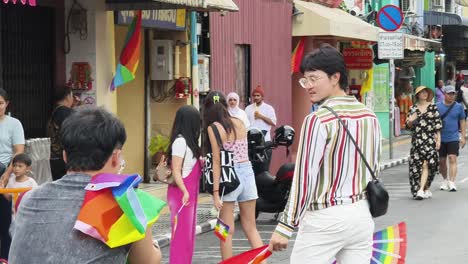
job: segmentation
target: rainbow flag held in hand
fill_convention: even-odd
[[[402,221],[401,223],[388,227],[385,229],[374,233],[373,238],[373,245],[372,256],[369,264],[405,264],[407,244],[407,240],[406,223]],[[333,264],[337,264],[336,260]]]
[[[166,205],[165,201],[160,200],[149,194],[136,188],[142,179],[139,175],[99,174],[92,177],[90,182],[85,188],[86,191],[84,200],[77,219],[73,228],[103,242],[111,248],[129,244],[142,239],[145,237],[147,228],[150,228],[157,220],[161,211]]]
[[[118,87],[135,79],[135,73],[139,64],[140,52],[141,40],[142,42],[141,25],[142,15],[141,10],[135,12],[135,15],[132,22],[129,26],[128,31],[122,52],[121,52],[118,65],[117,66],[116,72],[110,86],[110,90],[113,91]]]
[[[225,242],[229,234],[229,229],[230,229],[229,225],[225,224],[218,216],[214,231],[214,233],[218,238],[224,242]]]
[[[221,262],[218,264],[259,264],[263,261],[267,259],[273,253],[269,250],[268,245],[264,245],[264,246],[250,250],[248,251],[232,257]]]

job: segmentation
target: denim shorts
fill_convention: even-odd
[[[243,162],[241,163],[235,163],[234,168],[236,173],[239,178],[240,184],[235,190],[228,194],[224,195],[223,201],[228,202],[243,202],[253,200],[257,200],[258,196],[256,185],[254,172],[252,168],[251,162]]]

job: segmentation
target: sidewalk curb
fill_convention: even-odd
[[[216,223],[216,219],[211,219],[211,220],[196,226],[196,235],[202,234],[214,230]],[[405,164],[409,161],[408,160],[409,156],[404,156],[404,157],[387,162],[386,163],[381,165],[380,168],[381,171],[400,165]],[[170,233],[163,235],[163,237],[156,240],[159,244],[160,248],[167,247],[170,243],[171,238],[171,234]],[[235,213],[234,215],[234,219],[236,222],[239,218],[239,213]]]

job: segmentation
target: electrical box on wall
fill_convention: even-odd
[[[210,71],[209,60],[209,55],[201,54],[198,55],[199,75],[199,92],[202,93],[208,93],[210,89],[210,82],[209,75]]]
[[[151,80],[173,80],[174,59],[173,58],[173,40],[152,40],[151,46],[150,63],[151,63],[150,72]]]

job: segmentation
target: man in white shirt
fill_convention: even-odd
[[[265,142],[271,141],[271,136],[270,131],[272,126],[276,126],[276,116],[274,108],[268,104],[263,101],[264,97],[264,92],[263,88],[259,85],[252,91],[252,95],[253,103],[246,107],[245,111],[249,120],[251,128],[254,127],[262,131],[265,137]]]

